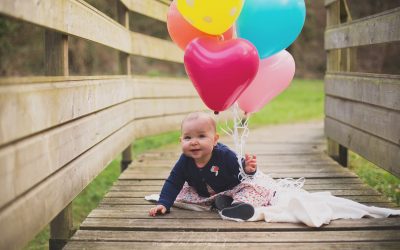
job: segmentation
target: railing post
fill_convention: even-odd
[[[351,52],[347,49],[344,50],[340,49],[336,49],[328,51],[327,56],[327,72],[350,71],[352,64]],[[342,0],[338,0],[331,3],[327,6],[327,27],[334,25],[338,25],[344,17],[341,13],[341,9],[345,9],[347,14],[346,21],[351,20],[349,16],[347,3]],[[346,168],[348,164],[348,149],[327,137],[327,154],[337,161],[340,164]]]
[[[73,230],[72,203],[71,203],[63,210],[51,221],[50,226],[50,232],[49,249],[52,250],[59,250],[63,248],[66,244],[68,240],[73,234],[76,230]]]
[[[129,76],[131,73],[131,59],[129,54],[123,52],[119,52],[119,73],[122,74]],[[122,1],[117,1],[118,21],[120,24],[124,26],[129,30],[129,12],[127,8],[120,2]],[[121,166],[121,172],[123,172],[129,165],[132,161],[132,151],[131,153],[132,144],[130,144],[122,153],[122,158],[120,168]]]
[[[45,69],[46,75],[51,76],[69,76],[68,61],[68,36],[54,31],[46,30],[45,33]],[[67,242],[70,237],[73,233],[72,204],[70,202],[50,223],[50,231],[49,248],[53,250],[63,249],[62,248]]]

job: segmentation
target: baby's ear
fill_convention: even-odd
[[[219,139],[219,135],[217,132],[214,137],[214,147],[216,145]]]

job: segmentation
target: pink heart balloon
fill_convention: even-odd
[[[201,37],[195,39],[187,45],[185,52],[184,59],[185,68],[188,75],[201,98],[208,108],[217,112],[225,110],[231,106],[248,86],[256,75],[259,64],[259,57],[256,49],[249,41],[242,39],[236,39],[225,41],[216,41],[213,39],[205,37]]]
[[[283,49],[281,52],[260,61],[260,65],[256,76],[248,88],[242,93],[238,99],[238,103],[240,108],[247,113],[252,113],[258,111],[266,104],[288,87],[293,78],[295,71],[295,62],[290,53]]]

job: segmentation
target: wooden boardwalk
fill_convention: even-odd
[[[320,228],[310,228],[301,224],[281,223],[249,222],[241,223],[221,220],[217,214],[212,212],[196,212],[173,208],[170,214],[154,218],[148,217],[148,210],[153,205],[144,200],[143,196],[159,192],[166,177],[180,153],[179,146],[174,146],[144,153],[123,173],[98,207],[91,212],[64,249],[144,249],[166,248],[181,249],[218,249],[222,248],[237,249],[287,249],[291,248],[302,249],[400,249],[400,217],[393,217],[385,219],[336,220]],[[325,155],[325,141],[322,122],[310,122],[300,124],[273,126],[251,130],[246,151],[257,154],[259,168],[277,178],[286,177],[306,177],[305,189],[311,191],[331,191],[334,195],[351,199],[365,204],[386,207],[396,207],[377,192],[363,184],[358,177]],[[229,138],[224,137],[221,141],[230,145]]]

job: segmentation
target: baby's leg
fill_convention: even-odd
[[[274,194],[274,191],[258,185],[246,183],[241,183],[232,190],[232,192],[233,204],[238,203],[248,203],[254,206],[254,207],[269,206],[272,198]]]
[[[175,202],[178,203],[197,204],[195,205],[210,207],[213,202],[213,198],[207,197],[203,197],[198,194],[194,188],[185,183],[182,189],[178,195]]]

